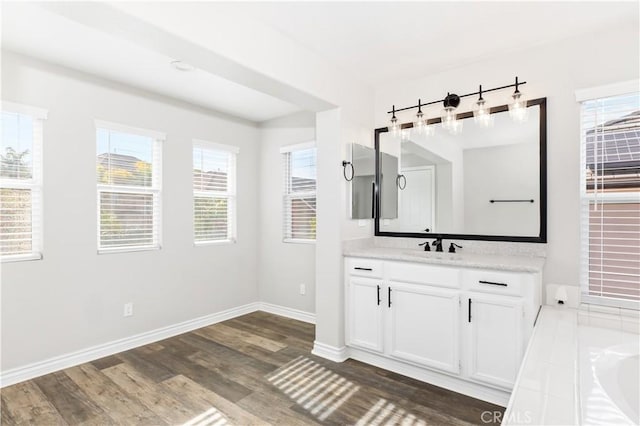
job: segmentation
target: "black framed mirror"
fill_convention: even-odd
[[[413,123],[403,123],[399,134],[393,134],[387,127],[375,129],[376,206],[375,236],[480,240],[543,243],[547,243],[547,142],[546,97],[527,101],[526,115],[518,120],[513,120],[506,105],[490,108],[490,124],[477,122],[471,111],[458,114],[456,132],[443,130],[440,117],[428,120],[428,126],[419,133],[413,129]]]

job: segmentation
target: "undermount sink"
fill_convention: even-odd
[[[462,261],[463,259],[462,254],[444,252],[440,252],[417,250],[410,251],[405,251],[402,253],[414,257],[425,258],[440,259],[444,260],[453,261]]]

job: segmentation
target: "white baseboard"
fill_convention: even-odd
[[[9,370],[0,372],[0,388],[71,367],[161,340],[253,312],[261,310],[261,305],[258,301],[249,304],[183,322],[125,338],[77,351]]]
[[[311,354],[336,362],[343,362],[349,358],[349,352],[348,348],[344,346],[340,348],[335,347],[315,341],[314,342],[314,346]]]
[[[259,302],[259,310],[270,313],[286,317],[308,323],[315,324],[315,314],[304,311],[286,307],[269,303],[263,302]]]

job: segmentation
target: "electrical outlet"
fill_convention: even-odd
[[[124,311],[123,316],[125,317],[132,316],[133,314],[133,303],[131,302],[129,302],[124,304]]]
[[[301,295],[305,295],[306,293],[306,286],[303,282],[301,285],[300,283],[300,287],[299,291]]]

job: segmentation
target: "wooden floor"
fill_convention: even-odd
[[[261,312],[257,312],[158,342],[5,388],[1,392],[1,425],[26,424],[48,425],[61,424],[113,424],[142,425],[187,424],[192,425],[261,424],[284,425],[320,424],[359,424],[446,425],[487,424],[481,417],[484,411],[504,411],[499,407],[352,360],[341,363],[333,363],[310,354],[314,333],[313,325]]]

